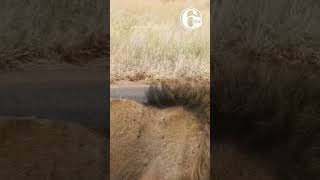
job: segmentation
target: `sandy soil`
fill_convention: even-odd
[[[142,81],[128,81],[123,80],[115,82],[110,85],[111,88],[131,88],[129,87],[136,88],[147,88],[149,86],[146,82]]]

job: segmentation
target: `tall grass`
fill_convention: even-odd
[[[112,80],[127,79],[139,80],[140,79],[155,79],[185,77],[200,77],[209,78],[210,55],[209,51],[210,47],[209,1],[190,1],[186,2],[180,1],[168,1],[154,0],[150,1],[142,0],[127,1],[121,0],[111,0],[111,43],[111,49],[110,53],[111,59],[110,68]],[[190,6],[196,8],[201,11],[203,18],[203,26],[199,29],[192,31],[185,30],[180,23],[180,14],[183,9]]]
[[[285,180],[298,179],[319,179],[320,175],[319,153],[320,149],[319,141],[320,113],[320,88],[319,84],[320,78],[319,68],[320,62],[320,32],[318,23],[320,19],[319,1],[307,0],[303,1],[295,0],[244,0],[240,1],[232,0],[212,1],[213,5],[212,14],[213,24],[212,61],[213,65],[212,90],[214,96],[213,107],[213,115],[215,131],[213,150],[213,162],[216,166],[212,167],[215,179],[281,179]],[[234,162],[233,164],[223,163],[227,160]]]
[[[92,55],[97,56],[106,55],[107,47],[107,38],[108,26],[107,19],[108,15],[107,8],[107,1],[99,0],[62,0],[58,1],[50,0],[46,1],[36,0],[4,0],[0,2],[0,17],[1,21],[0,28],[0,69],[6,69],[11,67],[15,67],[20,63],[31,62],[38,58],[45,58],[49,61],[66,61],[72,63],[85,60]]]
[[[250,58],[271,61],[285,61],[289,63],[295,63],[320,64],[320,33],[319,29],[320,13],[320,2],[313,0],[271,0],[267,1],[261,0],[245,0],[241,1],[227,0],[212,0],[213,36],[213,41],[212,43],[214,48],[213,57],[223,56],[226,57],[229,55],[236,56],[240,55],[244,58]]]

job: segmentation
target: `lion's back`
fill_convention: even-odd
[[[148,171],[157,172],[162,175],[161,179],[168,179],[173,177],[177,177],[181,178],[192,172],[194,176],[198,175],[193,171],[195,167],[199,167],[204,168],[202,164],[198,164],[197,158],[202,158],[201,161],[208,161],[209,155],[209,135],[203,129],[199,120],[190,112],[181,107],[174,107],[162,109],[148,106],[129,100],[111,100],[111,120],[110,125],[111,175],[111,179],[120,179],[139,178]]]
[[[12,179],[23,179],[28,180],[41,179],[45,179],[49,178],[53,180],[58,179],[78,179],[76,180],[93,178],[98,179],[104,179],[106,176],[104,168],[107,164],[104,159],[106,151],[105,144],[107,139],[101,135],[94,132],[77,124],[60,121],[51,121],[43,119],[27,118],[20,118],[6,117],[0,119],[0,144],[1,164],[0,179],[5,179],[9,177]]]

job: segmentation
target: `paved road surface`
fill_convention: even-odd
[[[87,126],[96,127],[106,127],[107,123],[107,100],[106,93],[108,90],[106,83],[98,81],[91,82],[91,81],[76,81],[74,82],[54,82],[32,83],[21,83],[12,85],[0,86],[0,97],[1,101],[0,106],[0,115],[30,116],[34,116],[42,118],[77,121]]]
[[[112,87],[111,85],[110,91],[110,95],[112,98],[116,98],[131,99],[140,102],[145,102],[146,100],[146,92],[148,89],[149,88],[145,86],[143,87],[127,87],[129,86],[121,87]]]
[[[0,115],[5,116],[33,116],[41,118],[75,121],[79,122],[85,126],[97,128],[107,128],[109,115],[108,109],[108,104],[109,84],[106,80],[104,70],[72,70],[68,71],[62,70],[55,70],[56,71],[21,72],[0,74]],[[117,86],[111,88],[111,97],[116,98],[126,98],[141,101],[145,101],[145,94],[146,86],[139,86],[135,87],[125,86]]]

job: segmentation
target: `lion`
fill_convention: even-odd
[[[124,180],[128,179],[133,180],[200,180],[208,180],[210,177],[210,139],[209,120],[207,116],[209,113],[209,88],[199,96],[200,90],[190,93],[192,88],[178,83],[162,83],[163,84],[151,86],[147,94],[148,99],[148,103],[142,104],[131,100],[119,99],[111,99],[110,114],[110,176],[111,180]],[[205,104],[206,108],[201,109],[207,112],[197,111],[196,106],[200,107]],[[197,85],[188,83],[188,86],[194,86],[194,90]]]
[[[39,119],[32,117],[0,117],[0,179],[15,180],[84,180],[92,179],[99,180],[106,180],[108,176],[106,172],[108,161],[106,158],[107,150],[107,140],[105,134],[83,127],[78,124],[69,122],[53,120]]]

